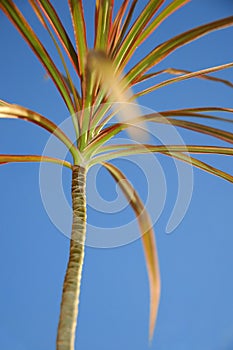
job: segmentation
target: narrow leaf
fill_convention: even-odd
[[[8,155],[0,154],[0,164],[14,163],[29,162],[47,162],[57,164],[63,166],[65,166],[71,169],[72,169],[72,167],[71,163],[67,162],[67,161],[51,157],[36,155]]]
[[[35,53],[43,65],[54,82],[58,89],[70,112],[73,113],[75,112],[72,99],[69,93],[68,87],[67,86],[56,66],[46,50],[36,35],[14,3],[10,0],[1,0],[0,7],[16,27],[21,34]]]
[[[227,147],[210,146],[202,145],[168,145],[164,146],[162,145],[158,145],[140,144],[142,145],[134,144],[115,144],[107,146],[102,146],[98,151],[99,155],[94,157],[90,162],[88,166],[90,167],[94,165],[102,162],[111,160],[117,158],[140,154],[157,153],[168,153],[166,152],[175,153],[180,153],[205,154],[211,154],[220,155],[233,156],[233,148]]]
[[[130,90],[125,90],[126,83],[122,80],[118,74],[115,69],[114,62],[110,60],[107,56],[103,51],[98,51],[94,50],[89,52],[87,60],[87,66],[90,72],[94,73],[97,80],[100,81],[102,88],[107,95],[110,103],[111,101],[113,110],[115,110],[120,120],[127,121],[140,115],[140,111],[138,105],[129,103],[132,94]],[[133,127],[128,131],[133,138],[137,138],[140,142],[145,137],[143,133],[140,133],[140,129],[135,129]],[[117,105],[113,104],[117,102]]]
[[[45,21],[44,20],[43,16],[40,9],[35,1],[36,0],[29,0],[29,1],[35,12],[37,16],[42,23],[45,28],[48,32],[55,46],[57,51],[60,58],[66,74],[66,76],[65,77],[62,73],[61,75],[63,79],[66,83],[68,87],[71,94],[73,95],[74,99],[74,103],[75,111],[79,110],[81,106],[81,99],[74,85],[64,58],[61,50],[52,32]],[[72,114],[72,119],[74,127],[76,134],[76,139],[78,139],[79,135],[79,125],[76,114]]]
[[[141,34],[142,31],[156,12],[160,7],[164,1],[165,0],[150,0],[140,14],[136,19],[132,26],[130,30],[127,34],[118,50],[116,58],[115,57],[116,63],[116,67],[118,68],[121,64],[129,50],[132,45]]]
[[[210,165],[197,159],[186,155],[182,153],[169,153],[165,152],[164,154],[165,154],[174,158],[178,159],[194,166],[209,173],[219,177],[232,183],[233,183],[233,176]]]
[[[78,64],[77,53],[76,53],[72,43],[63,25],[54,8],[49,0],[36,0],[37,4],[40,6],[44,13],[54,30],[65,50],[78,75],[80,75]]]
[[[158,309],[160,296],[160,278],[158,258],[155,238],[151,221],[149,215],[146,210],[143,203],[140,198],[136,191],[132,186],[123,173],[116,167],[109,163],[102,163],[105,168],[107,169],[118,184],[128,201],[134,211],[137,218],[144,250],[150,286],[150,317],[149,336],[151,340],[152,338],[154,329],[157,316]]]
[[[100,0],[96,1],[96,8],[97,12],[96,17],[95,35],[95,46],[94,44],[95,49],[98,49],[106,51],[109,40],[110,30],[111,19],[113,7],[113,0]]]
[[[157,64],[166,57],[172,52],[178,48],[187,44],[213,31],[231,26],[233,23],[233,16],[215,21],[192,29],[186,32],[182,33],[163,43],[158,46],[154,49],[131,69],[127,75],[129,82],[134,83],[147,71],[151,68]]]
[[[135,98],[149,93],[159,88],[178,82],[192,78],[201,77],[206,74],[207,74],[219,71],[225,69],[233,67],[233,62],[230,63],[221,65],[193,72],[187,73],[178,77],[172,78],[156,84],[135,94]],[[212,77],[212,80],[223,83],[231,87],[232,89],[233,85],[231,82],[226,81],[216,78]],[[204,79],[207,79],[206,75]],[[207,77],[210,78],[211,80],[211,77]]]
[[[161,117],[161,114],[155,113],[145,115],[132,120],[128,123],[117,123],[109,127],[104,128],[92,141],[86,148],[86,155],[89,157],[97,152],[100,146],[101,146],[109,140],[120,132],[128,128],[143,122],[153,122],[181,127],[182,128],[211,136],[222,140],[229,143],[233,143],[233,133],[217,128],[212,127],[201,124],[183,120],[179,120],[171,118]]]
[[[79,153],[75,146],[74,146],[72,142],[63,132],[58,126],[51,121],[37,113],[23,107],[16,105],[8,105],[6,106],[0,106],[0,118],[19,119],[26,120],[38,125],[56,136],[59,140],[65,144],[70,151],[73,156],[75,160],[80,159]]]
[[[182,6],[191,0],[174,0],[158,15],[156,17],[140,34],[134,41],[127,52],[122,63],[122,66],[125,67],[126,63],[127,63],[134,52],[143,42],[146,38],[150,36],[161,23],[174,12],[176,11]],[[163,3],[162,1],[160,5]]]
[[[138,81],[137,83],[139,83],[147,80],[157,76],[165,73],[173,75],[180,75],[184,74],[193,73],[193,72],[187,70],[181,69],[172,68],[168,68],[152,73],[144,74]],[[233,83],[228,80],[222,79],[217,77],[213,77],[202,73],[201,75],[197,75],[196,78],[218,82],[220,82],[230,87],[233,87]]]
[[[208,119],[220,121],[224,122],[233,123],[233,119],[231,118],[232,119],[210,115],[194,112],[178,110],[176,111],[170,111],[162,112],[159,114],[165,117],[170,119],[169,120],[175,116],[178,117],[191,117],[203,119]],[[231,112],[232,113],[233,113],[233,109]],[[231,111],[227,111],[229,112]]]
[[[74,31],[77,50],[78,56],[79,65],[79,69],[82,79],[84,74],[85,68],[85,64],[87,52],[86,28],[86,26],[84,16],[82,0],[69,0],[69,3],[72,20]]]
[[[121,26],[123,19],[124,16],[130,0],[125,0],[120,7],[117,13],[111,28],[109,36],[109,52],[112,53],[115,47],[115,46],[119,39],[119,37],[121,34],[123,30],[123,28],[121,28]],[[132,5],[135,4],[134,7],[136,4],[137,0],[134,0]],[[131,12],[132,13],[133,9]],[[130,16],[130,11],[129,14]]]

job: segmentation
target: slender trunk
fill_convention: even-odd
[[[86,231],[86,195],[85,191],[86,179],[86,172],[85,168],[78,166],[73,166],[72,175],[72,195],[73,217],[72,232],[70,244],[70,255],[64,282],[58,329],[56,350],[74,350],[75,334],[77,322],[80,288],[81,278],[84,256],[84,247]]]

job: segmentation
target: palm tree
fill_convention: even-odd
[[[128,68],[128,64],[136,50],[162,23],[170,15],[188,2],[188,0],[174,0],[168,4],[163,0],[149,0],[138,17],[132,21],[137,1],[123,1],[113,17],[114,0],[96,0],[95,15],[94,48],[88,48],[82,0],[67,0],[73,25],[75,44],[71,40],[54,7],[49,0],[28,0],[40,22],[49,34],[60,58],[62,68],[58,67],[14,2],[10,0],[0,0],[0,8],[12,22],[32,49],[46,70],[48,75],[52,79],[72,118],[76,139],[75,143],[52,121],[38,113],[23,107],[0,100],[0,118],[17,118],[31,122],[43,128],[55,136],[65,145],[72,156],[72,163],[64,160],[38,155],[0,155],[0,164],[14,162],[51,162],[72,169],[72,197],[73,221],[70,245],[70,255],[64,282],[57,337],[57,350],[73,350],[77,320],[81,278],[84,256],[86,229],[86,176],[89,169],[96,164],[102,164],[116,180],[136,215],[141,234],[150,285],[150,325],[149,334],[151,339],[155,325],[160,295],[160,279],[156,243],[149,215],[145,209],[142,201],[137,193],[121,170],[112,164],[110,160],[119,157],[135,154],[157,153],[180,160],[233,183],[233,176],[187,154],[206,154],[233,155],[233,148],[228,146],[196,145],[180,145],[136,144],[106,144],[122,131],[146,122],[166,124],[210,136],[228,143],[233,144],[233,136],[231,132],[206,125],[197,120],[218,120],[231,123],[231,119],[215,116],[215,112],[233,113],[233,109],[225,107],[199,107],[165,111],[140,116],[136,107],[129,103],[139,97],[152,92],[164,86],[195,77],[212,81],[232,87],[232,82],[207,75],[231,67],[233,62],[192,72],[173,68],[156,71],[152,69],[175,50],[211,32],[231,26],[233,22],[232,16],[193,28],[172,38],[153,48],[132,67]],[[140,87],[142,82],[149,82],[151,77],[168,73],[174,76],[159,83]],[[118,111],[120,121],[108,125]],[[80,83],[80,89],[75,85],[74,72]],[[133,129],[130,135],[137,138],[141,136]],[[115,102],[121,102],[123,107],[112,108]],[[137,93],[129,92],[137,83],[138,87]],[[197,122],[189,120],[196,117]]]

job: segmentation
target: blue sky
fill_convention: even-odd
[[[157,157],[166,177],[167,191],[165,206],[155,226],[160,262],[162,285],[162,293],[156,330],[151,347],[148,342],[149,296],[146,269],[140,240],[118,248],[106,249],[86,248],[77,339],[77,349],[88,350],[126,349],[143,350],[149,349],[164,350],[229,350],[233,348],[233,288],[232,269],[233,259],[232,204],[233,188],[231,184],[201,171],[194,169],[194,189],[191,203],[185,218],[172,234],[166,235],[165,230],[177,194],[177,180],[173,162]],[[39,183],[39,164],[13,164],[0,167],[1,218],[0,229],[0,348],[6,350],[40,350],[55,349],[55,342],[62,286],[68,255],[69,240],[59,232],[50,220],[41,201]],[[0,12],[1,71],[0,98],[34,109],[59,124],[67,117],[67,112],[51,81],[45,78],[45,71],[20,36],[6,18]],[[146,107],[157,110],[195,106],[223,106],[232,107],[232,91],[224,85],[194,80],[179,83],[162,89],[142,98],[139,102]],[[171,67],[194,70],[232,61],[232,41],[233,33],[232,28],[211,34],[177,51],[166,59],[158,68]],[[174,35],[197,25],[233,14],[232,0],[193,0],[163,24],[139,53],[135,54],[135,60],[156,45]],[[48,139],[48,133],[24,121],[1,120],[0,153],[30,153],[41,154]],[[104,216],[89,208],[89,222],[95,225],[109,227],[122,224],[133,216],[128,208],[117,215]],[[125,161],[118,161],[142,196],[146,199],[146,183],[142,184],[143,176]],[[98,180],[101,195],[107,200],[116,199],[116,190],[113,182],[104,171]],[[26,2],[16,1],[48,45],[50,41],[33,16]],[[211,156],[202,158],[226,171],[232,171],[232,159]],[[86,4],[89,42],[92,41],[93,14],[94,0]],[[68,29],[72,29],[65,1],[56,5]],[[202,142],[203,138],[180,132],[186,142]],[[65,192],[69,196],[70,172],[64,170]],[[217,74],[223,78],[233,80],[233,69]],[[140,13],[144,1],[140,1],[136,13]],[[154,188],[159,191],[158,184]]]

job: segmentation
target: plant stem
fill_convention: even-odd
[[[74,350],[76,325],[77,325],[78,309],[80,290],[81,278],[84,256],[84,248],[86,232],[86,195],[85,191],[86,183],[86,169],[80,166],[75,165],[72,169],[72,195],[73,217],[72,231],[70,245],[70,255],[64,282],[61,305],[57,337],[57,350]]]

